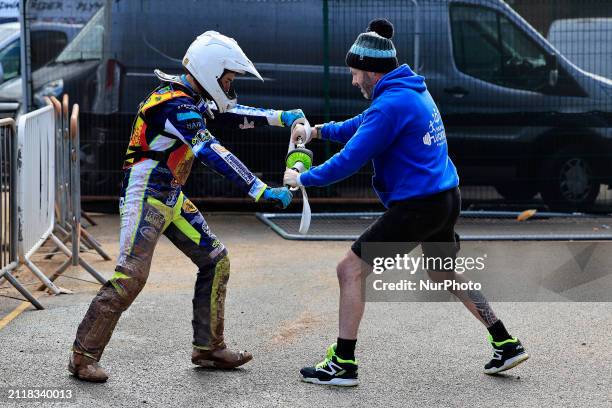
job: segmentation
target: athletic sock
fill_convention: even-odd
[[[337,338],[336,355],[344,360],[355,360],[355,353],[354,355],[357,339],[352,340],[348,339]]]
[[[508,332],[505,327],[501,320],[499,320],[487,329],[490,334],[495,342],[498,342],[513,338]]]

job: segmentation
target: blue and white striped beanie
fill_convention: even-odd
[[[386,73],[391,71],[399,66],[395,48],[391,39],[393,36],[393,26],[387,19],[375,19],[370,22],[365,33],[360,34],[350,49],[346,56],[346,65],[353,68],[359,69],[364,71]]]

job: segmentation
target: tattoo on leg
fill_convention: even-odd
[[[498,319],[484,296],[480,291],[476,290],[468,290],[467,292],[468,296],[473,303],[476,309],[488,328],[489,327],[494,324]]]

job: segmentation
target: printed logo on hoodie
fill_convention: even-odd
[[[445,130],[438,110],[434,107],[432,114],[432,120],[429,121],[429,131],[425,134],[423,138],[423,142],[425,145],[430,146],[434,143],[438,146],[442,146],[446,143],[446,139]]]

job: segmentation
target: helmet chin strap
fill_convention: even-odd
[[[214,99],[212,97],[199,83],[189,72],[188,74],[191,80],[190,83],[200,98],[200,103],[199,101],[197,105],[200,110],[204,104],[206,114],[210,119],[214,119],[215,117],[212,111],[211,107],[211,103],[214,103]]]
[[[211,104],[214,103],[214,102],[205,98],[201,95],[199,95],[201,99],[201,103],[198,104],[198,107],[201,111],[201,106],[202,103],[205,107],[205,112],[206,114],[211,120],[215,118],[215,117],[212,111]]]

